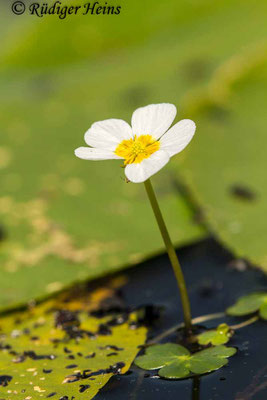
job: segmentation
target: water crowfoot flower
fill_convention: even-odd
[[[81,147],[75,150],[75,155],[80,158],[87,160],[95,160],[120,159],[124,160],[125,174],[128,180],[135,183],[144,182],[145,188],[153,211],[156,219],[175,275],[180,293],[184,316],[186,330],[190,335],[191,329],[191,312],[189,299],[183,274],[181,267],[158,204],[154,191],[149,178],[165,166],[171,157],[180,152],[186,147],[191,140],[195,132],[195,123],[187,119],[180,121],[171,128],[170,127],[176,115],[176,108],[173,104],[164,103],[162,104],[154,104],[139,108],[132,114],[132,127],[125,121],[118,119],[110,119],[94,123],[91,127],[85,134],[85,142],[91,147]]]
[[[162,104],[154,104],[139,108],[132,114],[132,127],[125,121],[118,119],[110,119],[94,123],[85,134],[85,141],[89,147],[81,147],[75,150],[75,155],[82,159],[91,160],[124,159],[125,173],[128,180],[135,183],[144,182],[167,164],[171,157],[180,152],[186,147],[191,140],[195,132],[195,123],[188,119],[182,120],[170,128],[176,115],[176,108],[173,104],[164,103]]]

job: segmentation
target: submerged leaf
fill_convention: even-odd
[[[234,316],[241,316],[245,315],[250,314],[259,310],[267,301],[267,293],[253,293],[246,296],[239,298],[235,304],[226,310],[227,314]],[[263,310],[263,314],[264,316],[264,312]],[[261,313],[260,314],[262,317]]]
[[[17,399],[19,394],[23,393],[23,398],[35,400],[42,397],[55,397],[55,399],[79,399],[86,390],[86,400],[94,397],[98,391],[114,374],[123,373],[127,371],[138,351],[138,347],[144,343],[146,336],[146,328],[137,326],[135,312],[122,316],[111,315],[100,318],[94,317],[87,313],[111,294],[109,288],[98,288],[89,294],[86,290],[72,299],[73,294],[67,293],[27,311],[14,313],[1,319],[0,366],[0,375],[7,376],[4,383],[0,388],[0,398],[4,397],[10,400]]]
[[[193,374],[204,374],[218,369],[227,364],[227,358],[235,354],[237,349],[226,347],[222,345],[203,350],[196,353],[192,354],[184,347],[176,344],[167,343],[167,344],[152,346],[147,349],[146,354],[137,358],[135,364],[141,368],[150,370],[153,369],[159,369],[159,376],[170,379],[179,379],[187,377]]]
[[[227,343],[232,335],[232,331],[231,333],[230,328],[227,324],[224,323],[219,325],[216,329],[210,330],[207,331],[202,333],[197,336],[198,342],[198,343],[202,345],[206,345],[211,344],[215,346],[221,345]]]

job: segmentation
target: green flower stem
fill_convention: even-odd
[[[188,294],[183,273],[178,259],[173,245],[172,243],[160,209],[151,183],[149,179],[144,182],[145,188],[153,210],[156,219],[164,242],[166,247],[167,252],[175,275],[180,293],[183,311],[185,327],[188,332],[191,330],[192,325],[191,318],[191,314],[190,303]]]

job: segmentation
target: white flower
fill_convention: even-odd
[[[136,183],[144,182],[150,177],[166,165],[172,156],[182,151],[188,144],[191,140],[195,132],[196,127],[194,122],[188,119],[182,120],[169,129],[176,115],[176,108],[173,104],[164,103],[162,104],[154,104],[139,108],[132,114],[132,127],[125,121],[118,119],[110,119],[94,123],[91,127],[85,134],[85,142],[91,147],[81,147],[75,150],[75,155],[80,158],[87,160],[124,159],[125,170],[125,174],[129,181]]]

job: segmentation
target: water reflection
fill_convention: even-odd
[[[192,380],[192,394],[191,399],[194,400],[200,400],[200,378],[198,377],[194,377]]]

